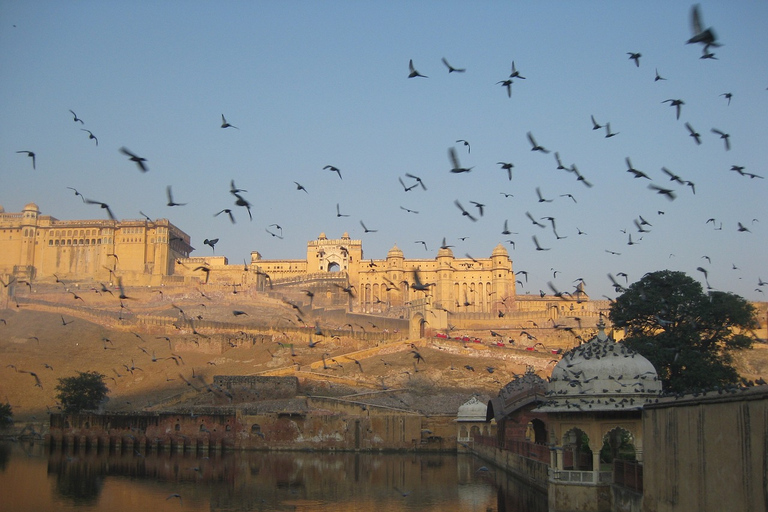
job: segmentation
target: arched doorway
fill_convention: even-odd
[[[615,427],[604,435],[603,440],[603,444],[600,453],[601,462],[611,464],[614,460],[633,461],[637,461],[637,453],[634,441],[634,437],[630,431],[620,427]]]
[[[415,313],[412,317],[410,321],[409,330],[409,338],[423,338],[425,335],[425,329],[427,322],[424,317],[421,313]]]
[[[534,419],[529,422],[526,431],[526,436],[529,441],[538,444],[547,444],[548,440],[548,435],[545,424],[542,420],[538,419]]]
[[[574,428],[565,433],[563,440],[563,468],[567,470],[584,471],[593,471],[593,455],[588,435],[582,429]]]
[[[328,272],[340,272],[341,270],[339,263],[335,262],[329,262],[328,265]]]

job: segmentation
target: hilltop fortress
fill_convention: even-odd
[[[189,235],[166,219],[150,220],[59,220],[49,215],[41,215],[38,206],[31,202],[19,213],[6,213],[0,206],[0,274],[6,283],[15,278],[18,282],[43,283],[61,279],[82,283],[115,283],[119,279],[124,286],[229,288],[234,293],[250,290],[270,295],[304,306],[411,320],[411,334],[423,337],[425,329],[441,330],[502,327],[512,322],[517,326],[529,319],[551,319],[554,326],[558,317],[577,317],[580,328],[593,326],[601,311],[607,308],[607,301],[591,301],[581,284],[573,292],[555,296],[516,295],[516,280],[512,262],[505,247],[499,243],[488,258],[456,258],[448,247],[440,248],[435,258],[406,259],[398,246],[393,247],[383,259],[364,259],[362,241],[351,239],[346,232],[339,238],[329,238],[324,234],[308,242],[305,259],[265,260],[258,251],[251,252],[251,263],[231,265],[224,256],[189,257],[193,249]]]

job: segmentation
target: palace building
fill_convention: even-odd
[[[329,305],[324,299],[341,296],[344,302],[349,301],[349,310],[362,313],[381,313],[417,303],[429,303],[432,308],[451,313],[503,313],[511,310],[515,300],[515,276],[507,250],[500,243],[492,252],[489,259],[455,258],[450,248],[441,248],[434,259],[405,259],[402,251],[396,246],[389,250],[385,259],[364,259],[361,240],[352,240],[346,232],[340,238],[330,239],[322,232],[317,239],[308,241],[306,259],[264,260],[259,252],[252,252],[250,265],[229,265],[225,257],[197,257],[177,260],[173,274],[201,279],[209,284],[238,285],[255,285],[266,290],[277,288],[289,295],[288,289],[299,287],[312,290],[317,305]],[[329,289],[328,293],[314,294],[317,286]]]
[[[29,203],[18,213],[6,213],[0,205],[0,275],[11,275],[20,280],[44,279],[53,277],[80,280],[108,280],[113,271],[132,284],[160,285],[165,277],[173,274],[176,259],[188,257],[192,249],[189,236],[165,219],[150,220],[59,220],[49,215],[41,215],[37,204]]]

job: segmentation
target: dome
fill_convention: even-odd
[[[458,408],[457,422],[486,422],[487,405],[479,401],[476,397],[472,397],[471,399]]]
[[[620,342],[615,342],[607,336],[601,327],[597,337],[565,354],[552,371],[547,395],[548,399],[537,411],[544,412],[565,412],[604,411],[641,409],[644,404],[657,397],[661,393],[662,387],[655,368],[645,357],[630,349]]]
[[[501,256],[509,258],[509,254],[506,248],[500,243],[499,243],[494,249],[492,253],[492,257]]]
[[[38,206],[34,203],[28,203],[23,209],[22,211],[27,211],[32,210],[38,212],[39,212],[39,210]]]
[[[445,247],[438,250],[437,256],[438,258],[443,257],[448,257],[452,258],[454,257],[453,253],[450,248]]]
[[[396,246],[398,245],[394,245],[388,252],[387,254],[387,258],[403,258],[404,256],[403,252]]]

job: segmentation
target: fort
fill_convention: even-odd
[[[384,259],[365,259],[361,240],[352,240],[346,232],[339,238],[327,238],[324,233],[308,242],[305,259],[267,260],[254,250],[249,264],[230,264],[225,256],[191,257],[192,248],[189,236],[166,219],[150,220],[88,220],[62,221],[48,215],[40,215],[38,206],[31,202],[19,213],[6,213],[0,206],[0,274],[6,281],[49,283],[65,280],[69,282],[113,284],[119,280],[123,286],[196,287],[237,291],[253,290],[285,300],[297,306],[408,320],[410,324],[408,336],[422,337],[427,330],[472,329],[495,329],[536,319],[556,321],[560,318],[569,327],[568,317],[578,319],[580,328],[594,326],[600,314],[607,311],[608,301],[590,299],[582,282],[570,293],[536,296],[516,294],[516,277],[507,249],[500,243],[488,258],[456,258],[449,247],[440,248],[435,258],[406,259],[398,246],[391,248]]]

